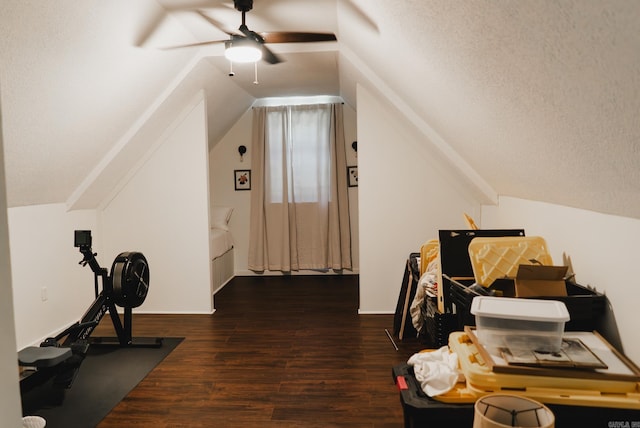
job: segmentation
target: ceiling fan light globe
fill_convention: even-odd
[[[262,57],[262,51],[256,47],[250,46],[228,46],[225,50],[225,56],[229,61],[239,63],[246,63],[255,62],[259,61]]]

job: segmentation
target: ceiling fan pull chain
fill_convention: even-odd
[[[253,84],[257,85],[258,83],[259,85],[258,78],[258,67],[257,62],[258,61],[254,62],[254,80]]]
[[[235,74],[233,70],[233,62],[231,61],[229,61],[230,66],[230,70],[228,76],[232,77],[236,75]]]

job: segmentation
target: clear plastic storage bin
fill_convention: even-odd
[[[472,299],[471,312],[475,317],[478,341],[484,346],[490,348],[497,348],[506,347],[511,349],[547,352],[560,352],[565,323],[570,319],[568,310],[563,302],[554,300],[530,299],[484,296],[479,296]]]

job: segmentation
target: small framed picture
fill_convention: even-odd
[[[357,187],[358,185],[358,167],[356,166],[348,166],[347,168],[348,182],[348,186],[351,187]]]
[[[251,170],[234,170],[235,189],[236,191],[243,190],[251,190]]]

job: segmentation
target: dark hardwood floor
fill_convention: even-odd
[[[391,375],[391,367],[404,361],[424,346],[414,340],[395,341],[400,350],[395,350],[384,330],[393,331],[393,315],[358,315],[358,276],[286,276],[282,277],[237,277],[216,295],[216,312],[212,315],[150,315],[134,314],[134,335],[144,336],[185,337],[184,341],[159,365],[103,420],[99,427],[402,427],[403,418],[399,395]]]

